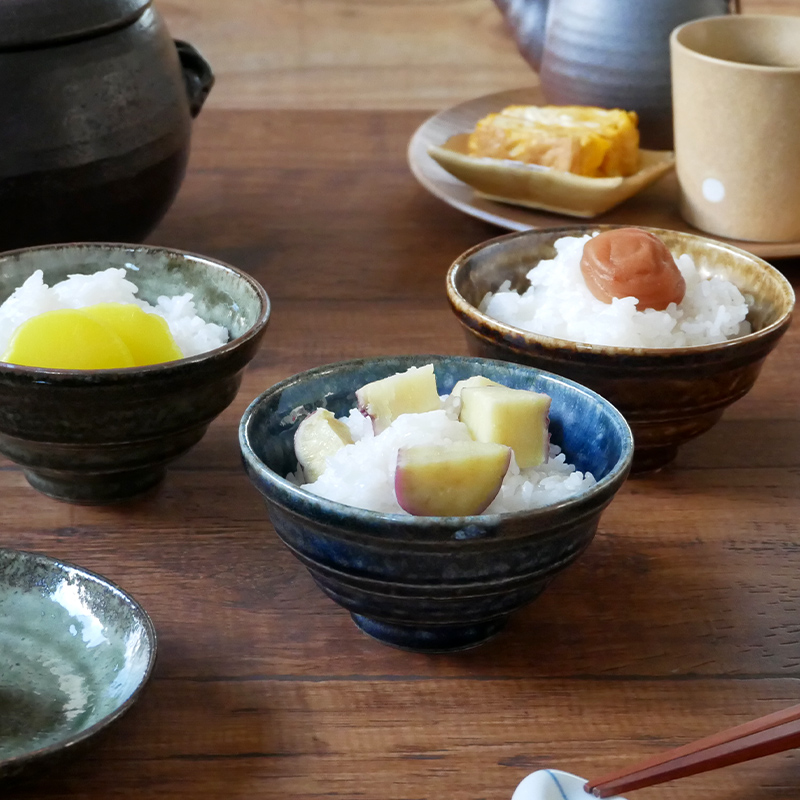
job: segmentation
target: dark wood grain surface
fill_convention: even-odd
[[[417,186],[405,163],[405,147],[425,112],[235,111],[208,109],[198,118],[189,173],[174,207],[150,241],[219,257],[253,274],[273,301],[273,316],[261,351],[246,374],[240,394],[196,448],[174,465],[160,489],[136,502],[104,509],[60,505],[35,493],[9,461],[0,463],[1,545],[41,551],[99,572],[131,592],[151,614],[159,635],[159,656],[153,678],[137,705],[90,748],[56,769],[0,788],[0,797],[51,800],[271,798],[366,798],[370,800],[508,800],[518,782],[531,770],[553,765],[588,777],[796,702],[800,693],[800,328],[791,330],[768,361],[754,390],[662,473],[629,481],[606,512],[591,548],[491,644],[459,655],[423,656],[393,650],[362,635],[345,612],[326,598],[278,540],[240,465],[236,426],[248,402],[271,384],[300,370],[345,358],[397,353],[466,353],[465,341],[444,297],[444,273],[457,254],[500,231],[447,207]],[[800,796],[800,757],[790,753],[635,793],[641,800],[784,800]],[[800,262],[776,262],[796,284]]]

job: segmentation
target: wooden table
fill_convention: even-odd
[[[798,621],[798,463],[800,386],[795,370],[800,332],[789,331],[752,392],[662,474],[629,482],[603,517],[598,536],[586,554],[492,643],[461,655],[426,657],[391,650],[363,636],[279,543],[240,465],[235,427],[246,405],[261,390],[296,371],[344,358],[406,352],[465,353],[465,342],[444,298],[444,273],[455,255],[499,231],[442,205],[417,186],[405,165],[404,148],[425,113],[485,93],[526,85],[532,78],[490,0],[303,0],[156,0],[174,35],[196,43],[214,65],[219,82],[199,119],[189,174],[175,206],[150,241],[214,255],[249,271],[266,286],[275,308],[261,353],[246,374],[239,397],[194,450],[174,466],[158,493],[126,506],[96,510],[59,504],[34,493],[14,466],[1,460],[2,545],[39,550],[101,572],[134,594],[151,613],[159,634],[159,660],[152,680],[138,704],[81,758],[23,784],[0,786],[0,798],[103,800],[159,797],[165,800],[354,798],[506,800],[527,772],[548,764],[591,776],[799,700],[800,636]],[[788,754],[633,795],[686,800],[786,800],[800,795],[800,764]],[[743,10],[799,14],[798,0],[743,0]],[[780,264],[794,281],[800,261]]]
[[[239,419],[250,399],[278,380],[310,367],[351,357],[427,352],[465,354],[465,341],[444,297],[444,273],[457,254],[500,231],[443,205],[417,186],[405,163],[405,144],[426,113],[407,111],[240,111],[208,109],[198,118],[189,175],[172,210],[150,241],[218,257],[248,271],[265,285],[274,311],[262,349],[246,374],[239,396],[196,448],[173,466],[160,490],[138,501],[111,508],[70,507],[37,495],[11,463],[1,463],[2,545],[41,551],[97,571],[129,590],[149,610],[160,637],[155,673],[137,705],[88,751],[55,771],[0,790],[2,798],[91,800],[171,800],[355,798],[397,800],[506,800],[526,773],[548,765],[591,776],[800,700],[800,372],[800,328],[788,331],[751,394],[730,409],[716,429],[683,449],[676,463],[662,473],[629,481],[602,517],[599,533],[588,551],[492,643],[462,654],[426,657],[385,647],[359,632],[344,611],[324,596],[271,530],[263,503],[241,469],[236,433]],[[790,753],[635,794],[636,799],[783,800],[800,795],[800,758]],[[795,280],[800,263],[785,260],[779,265]]]

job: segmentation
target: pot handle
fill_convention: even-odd
[[[174,40],[180,61],[189,102],[191,116],[196,117],[202,108],[215,81],[215,77],[209,64],[198,51],[189,43],[179,40]]]

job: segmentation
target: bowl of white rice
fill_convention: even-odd
[[[632,455],[631,431],[618,411],[595,393],[568,380],[528,367],[486,359],[434,355],[385,357],[336,363],[300,373],[268,389],[251,403],[240,423],[239,436],[245,469],[264,499],[273,529],[311,574],[323,592],[349,611],[358,628],[385,644],[420,652],[442,652],[468,648],[488,640],[502,629],[511,613],[538,597],[552,579],[582,553],[595,535],[600,515],[626,479]],[[549,395],[550,456],[538,470],[509,472],[495,501],[482,513],[468,516],[417,516],[401,511],[387,489],[401,441],[459,439],[456,422],[447,415],[446,399],[457,382],[478,375],[512,388],[531,390]],[[356,408],[356,391],[369,382],[432,364],[444,407],[438,411],[402,414],[379,435],[365,430]],[[322,407],[351,425],[356,442],[330,458],[316,485],[308,485],[299,469],[293,439],[300,423]]]
[[[464,328],[469,351],[474,355],[507,360],[548,370],[586,385],[612,402],[623,414],[633,430],[635,446],[633,471],[660,469],[676,457],[679,446],[710,429],[721,417],[725,408],[751,390],[766,357],[790,325],[795,299],[790,282],[770,264],[744,250],[701,236],[655,228],[641,229],[657,236],[667,246],[686,284],[684,299],[661,310],[637,308],[636,297],[614,298],[611,303],[600,302],[588,289],[579,265],[585,243],[600,233],[620,226],[572,226],[510,234],[484,242],[461,255],[449,269],[446,285],[449,304]]]
[[[95,505],[119,501],[143,493],[161,481],[168,463],[196,445],[213,419],[231,403],[239,389],[243,370],[256,353],[270,317],[270,302],[263,288],[248,275],[219,261],[180,251],[141,245],[88,243],[54,245],[0,253],[0,353],[18,326],[42,313],[59,309],[79,309],[103,303],[132,304],[164,319],[183,357],[146,366],[109,369],[55,369],[0,362],[0,452],[21,467],[32,487],[58,500]]]

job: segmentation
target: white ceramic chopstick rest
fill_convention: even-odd
[[[511,800],[588,800],[592,797],[584,790],[585,780],[575,775],[559,770],[548,770],[535,771],[523,779],[517,787],[512,796]],[[625,798],[615,797],[608,800],[623,800]]]

